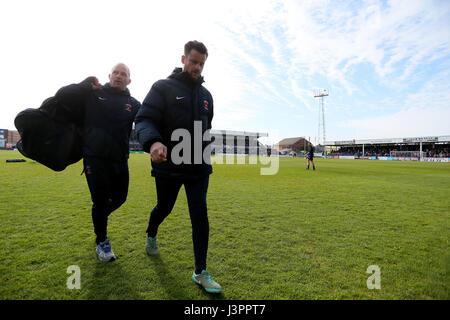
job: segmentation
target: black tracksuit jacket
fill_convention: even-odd
[[[131,96],[129,90],[119,91],[108,83],[96,90],[92,90],[93,77],[89,77],[79,84],[71,84],[60,89],[55,96],[59,101],[68,106],[78,107],[79,106],[85,106],[80,109],[79,121],[83,128],[83,141],[82,145],[83,149],[83,156],[91,156],[117,162],[126,160],[129,156],[129,140],[135,116],[141,106],[139,102]]]
[[[201,84],[204,82],[202,77],[195,81],[185,72],[180,68],[176,68],[168,78],[155,82],[143,102],[142,107],[138,112],[135,120],[136,124],[136,132],[139,140],[145,151],[149,152],[151,145],[156,142],[162,142],[167,148],[167,161],[159,163],[152,163],[152,176],[174,178],[194,178],[212,174],[212,167],[209,163],[209,153],[207,163],[202,156],[201,164],[194,164],[194,121],[202,121],[202,136],[206,130],[210,129],[213,116],[213,101],[211,93]],[[171,158],[172,149],[181,141],[171,141],[172,132],[180,128],[188,130],[191,136],[191,163],[174,164]],[[202,142],[202,153],[210,143],[210,139]]]

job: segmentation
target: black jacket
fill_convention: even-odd
[[[135,116],[140,107],[140,103],[130,95],[129,90],[120,91],[111,87],[109,83],[96,90],[91,89],[93,77],[91,77],[78,84],[72,84],[62,88],[56,93],[55,97],[63,104],[69,106],[84,106],[82,118],[83,133],[82,136],[82,144],[83,156],[91,156],[98,157],[114,161],[125,161],[129,156],[129,140]]]
[[[180,68],[176,68],[168,78],[155,82],[143,102],[142,107],[136,115],[136,132],[139,140],[145,151],[149,152],[151,145],[156,142],[162,142],[167,148],[167,161],[159,163],[152,163],[152,175],[176,178],[189,178],[207,175],[212,173],[212,168],[210,164],[210,153],[206,152],[206,162],[203,156],[203,152],[210,143],[210,139],[203,140],[203,135],[207,129],[211,129],[211,123],[213,116],[213,101],[212,96],[208,90],[202,86],[203,81],[202,77],[195,81],[185,72]],[[191,141],[191,156],[190,161],[179,164],[175,164],[171,156],[172,150],[182,139],[171,141],[172,133],[177,129],[185,129],[190,133]],[[197,153],[197,160],[194,154],[194,121],[201,121],[202,144],[201,148],[202,152],[201,161]]]
[[[29,108],[20,112],[16,117],[14,121],[15,125],[19,132],[21,138],[16,145],[21,154],[42,164],[55,171],[63,171],[67,166],[77,162],[82,159],[81,132],[76,120],[80,120],[82,106],[76,106],[73,108],[69,108],[57,101],[56,97],[50,97],[44,101],[39,109]]]
[[[308,153],[308,158],[312,160],[314,158],[314,154],[315,148],[311,145],[310,145]]]

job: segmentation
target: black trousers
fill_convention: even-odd
[[[93,157],[83,157],[85,174],[91,195],[92,203],[92,219],[96,236],[96,242],[97,244],[106,240],[107,236],[107,228],[108,216],[125,202],[127,197],[129,182],[129,173],[127,160],[120,162],[115,162]]]
[[[155,237],[159,226],[172,210],[177,198],[181,186],[184,185],[187,198],[192,228],[192,236],[194,252],[196,273],[206,269],[206,263],[209,235],[209,223],[207,213],[207,193],[209,181],[209,175],[206,176],[194,179],[189,179],[179,180],[155,177],[156,188],[157,192],[157,204],[151,212],[147,232],[148,236]]]

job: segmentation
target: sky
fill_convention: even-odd
[[[119,62],[127,63],[131,72],[130,92],[139,102],[143,100],[154,82],[167,77],[175,67],[180,67],[184,44],[190,40],[199,40],[207,46],[209,54],[203,71],[204,85],[214,97],[213,129],[269,133],[263,142],[271,144],[288,137],[305,137],[315,143],[323,141],[323,133],[319,133],[320,100],[313,95],[317,90],[326,89],[330,94],[323,99],[325,110],[325,141],[450,135],[450,1],[413,0],[377,1],[318,0],[308,1],[250,1],[246,0],[208,1],[122,1],[108,0],[84,1],[17,0],[2,2],[0,13],[0,58],[3,63],[0,81],[2,96],[0,107],[0,128],[14,130],[14,117],[25,108],[38,108],[43,100],[54,95],[61,86],[80,82],[89,76],[96,76],[101,83],[106,83],[112,66]]]

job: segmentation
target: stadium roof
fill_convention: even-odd
[[[359,140],[351,139],[353,140],[333,141],[325,141],[324,144],[326,146],[334,146],[351,145],[374,144],[396,144],[409,143],[432,142],[450,142],[450,135],[445,136],[431,136],[419,137],[397,138],[373,139],[365,139]]]
[[[212,135],[219,135],[238,136],[249,136],[264,137],[268,137],[268,133],[253,132],[241,131],[221,130],[211,130],[210,133]]]
[[[292,138],[287,138],[282,140],[277,144],[281,146],[284,145],[292,145],[299,141],[300,140],[305,138],[303,137],[296,137]]]

